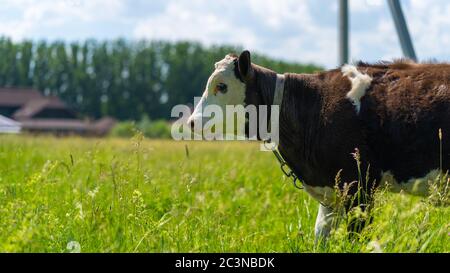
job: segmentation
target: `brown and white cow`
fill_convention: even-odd
[[[266,68],[251,63],[250,52],[244,51],[240,56],[228,55],[216,64],[199,104],[203,106],[214,104],[223,107],[227,105],[272,105],[278,78],[285,80],[279,116],[279,151],[292,169],[302,181],[307,192],[321,203],[316,221],[316,237],[329,235],[332,221],[337,215],[333,206],[335,193],[334,188],[337,174],[340,173],[340,189],[354,181],[361,181],[361,177],[370,177],[365,183],[353,183],[354,187],[350,187],[350,195],[362,190],[370,198],[373,189],[389,180],[394,191],[402,191],[422,195],[427,193],[428,178],[439,173],[441,162],[443,172],[450,170],[450,92],[450,64],[420,64],[407,61],[399,61],[390,63],[346,65],[337,69],[313,74],[279,74]],[[205,119],[198,106],[187,122],[205,124]],[[358,148],[361,165],[359,173],[353,153]],[[439,128],[443,135],[442,144],[443,150],[440,154]],[[363,210],[369,199],[359,204]]]

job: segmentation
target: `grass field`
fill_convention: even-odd
[[[240,143],[183,142],[141,140],[139,136],[129,140],[68,138],[0,136],[0,252],[67,252],[80,250],[84,252],[369,252],[373,251],[394,252],[450,252],[450,207],[435,206],[428,200],[401,194],[382,194],[377,198],[373,224],[364,230],[360,237],[349,240],[343,223],[325,244],[314,246],[314,223],[318,204],[304,192],[296,189],[282,174],[272,153],[260,152],[258,144]]]

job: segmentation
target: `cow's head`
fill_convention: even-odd
[[[220,61],[215,64],[215,69],[207,81],[206,88],[200,100],[188,120],[188,123],[194,132],[201,133],[207,129],[208,122],[212,117],[205,114],[205,110],[209,106],[219,107],[226,116],[226,106],[245,106],[248,102],[248,87],[254,79],[254,70],[252,65],[249,51],[243,51],[240,56],[230,54]],[[222,128],[226,125],[222,123]]]

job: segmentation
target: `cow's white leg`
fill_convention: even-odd
[[[320,242],[321,239],[326,239],[329,235],[331,231],[332,227],[337,215],[332,208],[324,206],[320,204],[316,220],[315,227],[315,241],[316,243]]]

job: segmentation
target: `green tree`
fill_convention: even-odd
[[[143,41],[133,42],[122,39],[106,41],[87,40],[83,42],[70,42],[56,41],[49,43],[45,41],[31,41],[15,42],[5,37],[0,37],[0,86],[34,87],[47,95],[57,95],[78,112],[81,117],[97,118],[108,115],[123,120],[137,120],[146,115],[152,120],[169,119],[170,109],[177,104],[192,104],[194,96],[201,95],[207,80],[214,67],[214,63],[221,59],[227,54],[240,52],[242,48],[229,46],[214,46],[206,47],[194,42],[180,42],[174,43],[158,41]],[[321,68],[311,64],[304,65],[272,59],[258,54],[253,54],[254,62],[281,72],[310,73]]]

